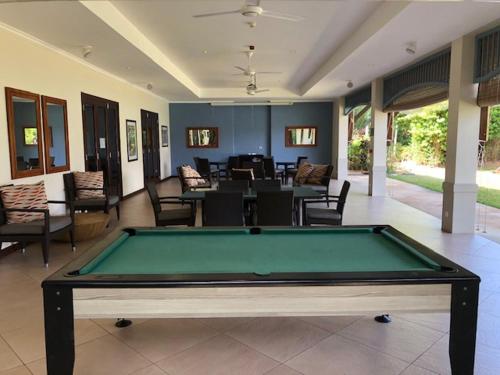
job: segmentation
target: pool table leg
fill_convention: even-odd
[[[465,280],[452,283],[451,304],[451,314],[450,331],[449,352],[452,375],[472,375],[474,371],[475,348],[476,336],[477,320],[479,285],[479,281],[469,281]]]
[[[45,337],[47,372],[48,375],[69,375],[73,374],[74,361],[75,357],[74,338],[74,326],[73,303],[72,288],[61,288],[53,286],[45,286],[43,290],[44,304],[45,328]]]

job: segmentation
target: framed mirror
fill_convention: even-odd
[[[202,127],[198,128],[186,128],[187,148],[218,148],[218,127]]]
[[[68,132],[67,109],[67,104],[65,100],[50,97],[42,95],[43,123],[45,154],[45,165],[47,173],[55,173],[70,170]]]
[[[285,147],[313,147],[317,146],[317,127],[313,126],[288,126],[285,130]]]
[[[11,173],[12,179],[14,179],[44,174],[42,131],[40,108],[40,99],[39,95],[29,92],[5,87],[8,127]]]

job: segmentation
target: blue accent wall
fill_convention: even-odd
[[[315,103],[296,103],[290,106],[212,106],[208,103],[178,103],[170,104],[171,148],[172,167],[174,171],[177,166],[184,164],[194,164],[193,156],[205,157],[212,161],[219,161],[226,160],[229,156],[250,153],[257,153],[274,156],[276,161],[295,161],[298,156],[308,156],[312,162],[317,163],[329,164],[331,159],[331,138],[332,102],[317,102]],[[285,126],[309,125],[318,127],[318,147],[285,148]],[[186,148],[186,127],[214,126],[219,128],[219,147],[215,149]]]
[[[315,102],[313,103],[296,103],[291,106],[273,106],[269,107],[271,111],[271,152],[276,161],[296,161],[298,156],[307,156],[310,163],[325,164],[331,164],[332,136],[332,114],[333,106],[331,102]],[[285,128],[288,126],[317,126],[317,147],[285,147]]]

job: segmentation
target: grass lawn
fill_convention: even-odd
[[[442,193],[442,184],[443,180],[437,178],[426,176],[418,175],[396,174],[389,174],[388,177],[394,179],[398,180],[423,187],[433,191],[440,192]],[[479,187],[477,201],[485,205],[493,207],[500,208],[500,190],[481,187]]]

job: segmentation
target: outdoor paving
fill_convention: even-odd
[[[387,192],[388,196],[403,203],[427,213],[437,218],[441,219],[442,211],[442,193],[436,192],[419,186],[393,179],[387,178]],[[476,233],[500,244],[500,209],[483,205],[484,204],[477,204],[476,217]],[[349,176],[349,181],[354,181],[368,186],[368,175],[354,174]]]

